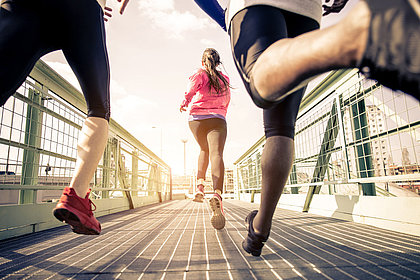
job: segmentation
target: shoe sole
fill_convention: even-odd
[[[214,228],[218,230],[223,229],[225,226],[226,219],[222,212],[220,202],[218,199],[213,197],[209,201],[211,209],[213,213],[212,217],[211,218],[211,223]]]
[[[195,196],[196,197],[192,200],[195,202],[203,203],[204,197],[202,194],[197,193]]]
[[[72,229],[72,231],[78,234],[91,235],[97,235],[101,234],[97,231],[91,228],[87,227],[81,223],[79,218],[73,213],[67,210],[68,209],[58,208],[59,209],[54,209],[53,214],[59,221],[64,222],[70,225]]]
[[[253,256],[258,257],[261,255],[262,249],[258,251],[256,251],[248,250],[245,245],[245,241],[242,242],[242,247],[244,250],[245,251]]]
[[[360,65],[360,70],[369,78],[376,80],[383,85],[394,90],[399,90],[411,95],[420,100],[420,83],[419,75],[420,67],[420,55],[418,45],[420,25],[420,4],[418,0],[364,0],[371,14],[369,29],[369,33],[365,50]]]

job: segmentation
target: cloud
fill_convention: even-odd
[[[175,9],[174,0],[143,0],[138,2],[138,8],[142,14],[150,18],[154,27],[165,30],[172,38],[182,39],[185,32],[191,31],[202,30],[213,26],[207,18],[200,18],[187,11],[180,12]]]
[[[142,98],[137,95],[128,93],[126,89],[119,83],[115,80],[111,79],[110,83],[111,105],[112,115],[118,115],[123,116],[118,119],[132,119],[130,116],[137,114],[139,111],[150,113],[158,107],[157,104],[149,100]],[[69,65],[65,63],[50,61],[44,61],[52,68],[61,76],[66,80],[72,84],[75,88],[81,91],[80,86],[77,79]]]
[[[118,99],[128,95],[128,93],[124,87],[115,80],[113,79],[111,79],[110,84],[110,90],[111,98]]]
[[[138,94],[131,94],[126,91],[124,87],[117,83],[116,81],[112,80],[111,83],[111,117],[121,124],[130,131],[137,131],[141,125],[145,120],[150,121],[150,116],[152,116],[159,111],[159,107],[157,103],[142,97]]]
[[[47,61],[43,61],[48,64],[55,71],[67,81],[71,84],[77,89],[81,92],[81,89],[79,83],[70,66],[66,63]]]
[[[201,38],[200,43],[206,46],[207,47],[215,47],[217,45],[214,41],[207,39],[202,39]]]

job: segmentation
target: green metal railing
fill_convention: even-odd
[[[330,194],[380,196],[418,196],[420,191],[420,113],[419,102],[413,98],[400,92],[395,92],[383,87],[371,80],[366,80],[357,70],[342,70],[332,72],[303,98],[296,125],[295,146],[295,158],[291,173],[284,193],[295,194],[307,194],[303,211],[308,211],[314,194]],[[251,198],[261,190],[261,163],[260,159],[266,138],[262,137],[235,162],[236,190],[237,197],[244,193],[251,193]]]
[[[83,95],[43,62],[39,61],[25,82],[0,110],[0,239],[27,233],[60,225],[51,215],[51,211],[61,194],[62,189],[70,183],[76,160],[77,141],[86,113],[86,107]],[[115,121],[111,119],[108,142],[102,159],[90,184],[92,191],[91,198],[97,206],[96,216],[98,216],[133,208],[146,203],[154,203],[172,198],[170,167]]]

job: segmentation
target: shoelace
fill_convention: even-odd
[[[90,193],[91,193],[91,189],[89,189],[87,195],[86,194],[89,204],[89,206],[87,210],[88,210],[89,216],[93,216],[93,211],[96,211],[96,206],[93,202],[89,197]],[[92,206],[93,204],[94,208],[92,210]]]
[[[91,216],[93,215],[93,211],[96,211],[96,206],[90,198],[89,200],[88,198],[90,207],[89,211],[89,215]],[[93,204],[94,208],[92,210],[92,206]]]
[[[93,215],[93,212],[91,211],[96,211],[96,206],[94,202],[93,204],[93,202],[89,197],[90,212],[90,213],[88,214]],[[95,208],[93,210],[92,208],[92,204]]]

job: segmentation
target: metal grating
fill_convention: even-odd
[[[213,230],[210,223],[210,209],[207,202],[201,204],[183,200],[145,207],[99,218],[103,226],[103,232],[99,237],[81,236],[71,233],[68,227],[62,227],[0,242],[0,279],[420,279],[420,242],[417,237],[341,220],[280,209],[275,216],[270,238],[263,250],[262,257],[251,257],[242,250],[241,243],[246,233],[243,221],[244,217],[255,207],[251,204],[239,201],[225,201],[225,210],[227,214],[226,228],[220,231]]]

